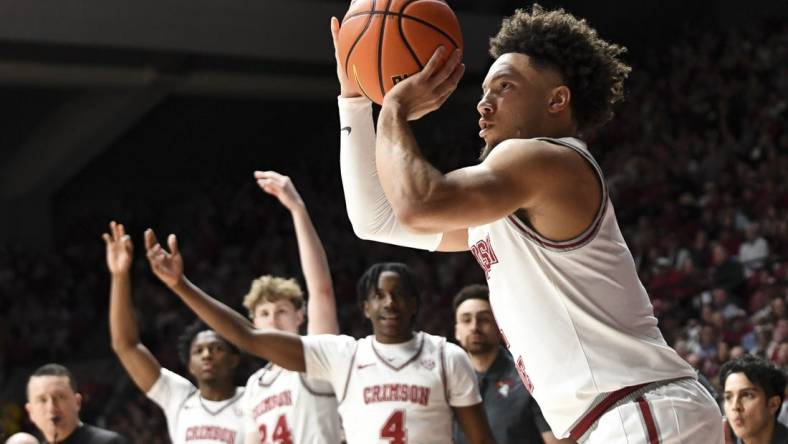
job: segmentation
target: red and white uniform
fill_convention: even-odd
[[[370,444],[374,443],[397,444],[428,444],[452,443],[452,407],[463,407],[478,404],[481,400],[474,371],[464,351],[444,338],[419,332],[409,342],[398,344],[381,344],[371,336],[359,340],[346,336],[323,335],[303,337],[307,375],[330,381],[339,399],[339,410],[348,444]]]
[[[320,444],[341,442],[341,431],[336,398],[332,388],[327,382],[307,378],[304,374],[286,370],[274,365],[269,364],[252,375],[248,380],[243,401],[243,407],[247,417],[246,444]]]
[[[228,400],[214,401],[202,399],[198,389],[187,379],[162,367],[160,376],[146,395],[162,408],[166,417],[169,435],[173,444],[214,444],[218,443],[233,444],[242,444],[244,439],[244,415],[240,401],[244,393],[244,388],[237,386],[235,395]]]
[[[620,398],[641,393],[629,393],[642,384],[684,378],[696,378],[695,371],[663,340],[647,293],[638,277],[633,259],[620,231],[600,169],[582,141],[574,138],[543,139],[572,149],[585,158],[598,175],[602,188],[603,201],[594,220],[587,229],[575,239],[558,242],[544,238],[514,214],[483,226],[469,228],[469,247],[485,272],[490,290],[490,300],[494,314],[526,386],[532,393],[556,436],[571,436],[576,439],[596,423],[584,424],[592,414],[610,410]]]

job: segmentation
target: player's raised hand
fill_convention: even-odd
[[[340,25],[339,19],[332,17],[330,26],[337,69],[337,75],[340,85],[340,95],[343,97],[360,97],[361,95],[356,86],[345,74],[340,59],[337,48],[338,48],[338,44]]]
[[[168,235],[168,244],[170,251],[168,252],[160,245],[153,230],[149,228],[144,234],[147,258],[155,275],[166,285],[171,288],[175,287],[181,280],[183,276],[183,261],[178,247],[176,235],[172,234]]]
[[[109,233],[103,233],[102,237],[106,245],[106,256],[108,268],[111,274],[115,275],[119,274],[128,273],[133,259],[133,245],[130,236],[124,232],[126,227],[113,221],[109,225]]]
[[[276,197],[288,210],[292,211],[306,207],[303,200],[293,184],[290,178],[273,171],[255,171],[254,175],[258,185],[263,191]]]
[[[461,51],[457,49],[451,52],[445,63],[440,62],[447,50],[442,46],[437,49],[423,69],[419,72],[396,84],[384,97],[383,106],[397,106],[401,114],[408,120],[415,120],[439,108],[448,98],[457,86],[464,73],[465,67],[461,62]]]

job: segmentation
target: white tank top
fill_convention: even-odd
[[[413,357],[395,368],[375,350],[371,336],[359,340],[348,376],[345,392],[340,398],[339,409],[348,444],[436,444],[453,442],[451,428],[453,412],[447,400],[446,381],[444,358],[445,338],[420,332],[417,338],[420,344]]]
[[[584,157],[596,172],[602,185],[603,202],[592,224],[577,238],[558,243],[542,237],[516,216],[512,215],[482,226],[469,228],[469,247],[485,272],[490,290],[490,301],[495,317],[527,388],[533,395],[556,436],[565,436],[593,408],[600,404],[612,392],[643,383],[683,377],[695,377],[694,371],[665,341],[658,327],[648,295],[637,274],[633,259],[620,231],[601,170],[582,141],[572,138],[543,139],[572,149]]]
[[[269,364],[256,372],[248,379],[244,403],[244,407],[248,416],[255,425],[251,426],[257,431],[255,443],[278,444],[320,444],[341,442],[341,430],[336,398],[332,388],[327,382],[308,379],[301,373],[290,371]],[[247,444],[252,440],[247,439]]]

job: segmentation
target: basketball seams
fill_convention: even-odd
[[[459,48],[459,46],[449,34],[436,26],[424,20],[417,17],[401,13],[396,13],[384,11],[367,11],[365,12],[357,13],[347,17],[346,20],[363,15],[368,15],[372,16],[376,15],[391,16],[395,16],[401,19],[407,19],[415,21],[432,29],[447,38],[455,48]]]
[[[400,36],[405,46],[418,66],[419,70],[422,70],[424,67],[414,50],[405,36],[403,28],[403,20],[401,16],[398,19],[398,28]],[[402,14],[407,7],[418,0],[409,0],[400,10],[399,14]]]
[[[383,69],[382,65],[383,61],[383,49],[384,37],[386,26],[388,21],[387,17],[392,0],[387,0],[386,6],[383,12],[384,14],[381,20],[381,28],[378,45],[378,55],[377,59],[378,67],[377,66],[379,84],[381,93],[381,97],[385,97],[385,88],[383,78]],[[374,11],[374,1],[373,3],[373,13]]]
[[[373,14],[369,14],[368,19],[363,29],[358,35],[351,46],[346,56],[344,65],[345,75],[349,78],[348,66],[349,60],[354,50],[358,43],[369,28],[371,24],[373,18]],[[343,24],[350,20],[359,15],[353,15],[344,19]],[[372,11],[374,11],[375,5],[377,0],[372,0]]]

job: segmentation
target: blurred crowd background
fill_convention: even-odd
[[[342,332],[358,337],[370,333],[355,304],[355,282],[367,266],[382,259],[406,262],[418,272],[425,290],[419,328],[453,338],[452,296],[465,285],[484,282],[483,274],[470,254],[430,254],[357,240],[346,217],[338,165],[338,135],[335,103],[183,98],[168,99],[57,193],[53,211],[56,248],[41,253],[11,243],[0,246],[0,369],[0,434],[32,429],[23,410],[25,378],[33,368],[50,361],[65,363],[75,372],[84,398],[82,420],[120,431],[136,442],[168,442],[163,416],[129,381],[109,348],[107,313],[109,280],[100,236],[111,219],[126,224],[136,246],[133,292],[142,339],[164,366],[185,374],[175,353],[176,337],[194,317],[152,275],[144,257],[141,234],[149,225],[161,235],[177,233],[185,257],[186,275],[211,294],[238,309],[252,279],[262,274],[301,277],[290,213],[256,187],[252,177],[254,169],[273,169],[290,176],[305,200],[327,252],[334,281]],[[748,353],[765,357],[788,369],[788,132],[785,125],[788,101],[788,23],[763,21],[732,28],[686,27],[674,45],[627,55],[633,66],[626,103],[618,108],[616,118],[587,142],[603,167],[620,223],[668,342],[718,389],[717,370],[729,358]],[[474,163],[480,148],[475,108],[451,101],[439,112],[416,123],[416,132],[427,156],[444,170]],[[508,2],[459,2],[458,9],[501,8]],[[239,376],[240,385],[259,363],[248,357]]]

